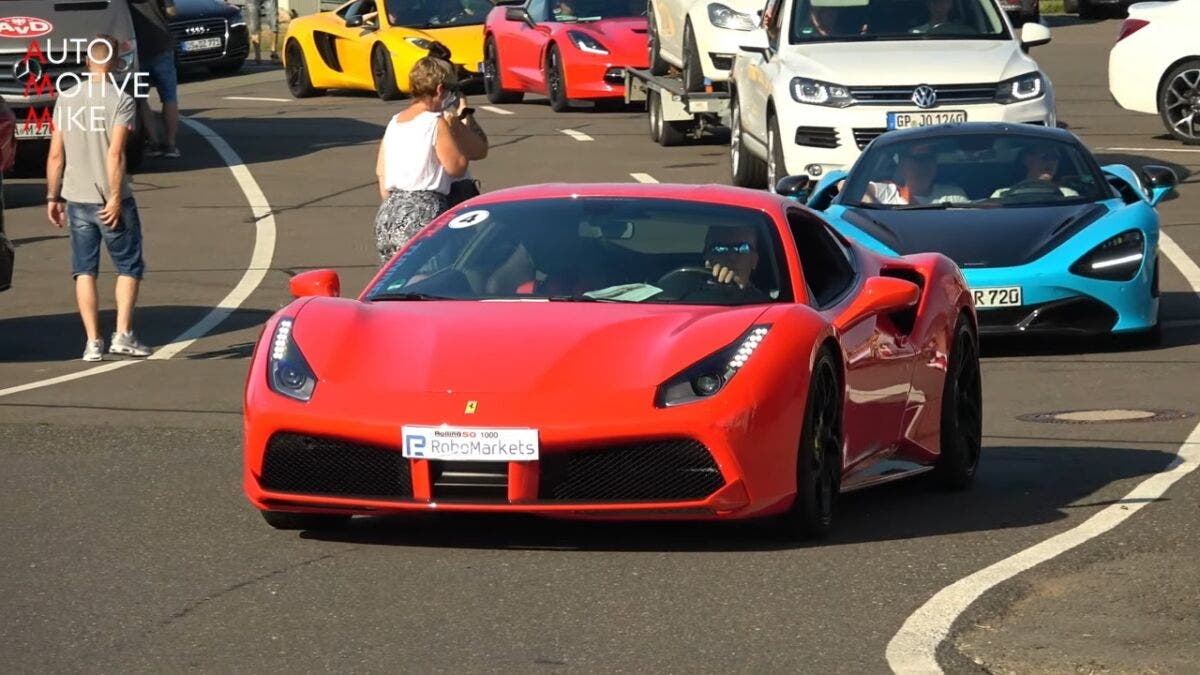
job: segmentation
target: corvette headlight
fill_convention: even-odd
[[[277,325],[272,339],[271,348],[267,366],[269,387],[275,392],[293,399],[306,402],[310,400],[318,380],[292,337],[293,320],[289,318],[280,321]]]
[[[605,55],[610,52],[597,40],[589,34],[578,31],[568,31],[568,36],[575,47],[584,52],[601,55]]]
[[[999,83],[996,93],[996,101],[1002,103],[1012,103],[1036,99],[1044,94],[1044,80],[1039,72],[1031,72]]]
[[[427,50],[431,47],[432,43],[430,40],[418,37],[407,36],[405,40],[418,48]]]
[[[755,29],[754,21],[751,16],[737,11],[725,5],[718,3],[710,3],[707,7],[708,16],[711,23],[716,27],[741,31],[750,31]]]
[[[809,104],[836,107],[847,107],[855,102],[845,86],[798,77],[791,79],[790,87],[792,96],[797,102]]]
[[[755,325],[728,346],[696,363],[659,386],[656,404],[660,407],[670,407],[708,398],[717,394],[744,365],[761,343],[769,330],[770,325]]]
[[[1070,269],[1072,273],[1087,277],[1115,281],[1129,281],[1137,275],[1145,255],[1144,237],[1139,230],[1130,230],[1113,237],[1098,246],[1077,261]]]

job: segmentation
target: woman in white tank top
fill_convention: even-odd
[[[487,153],[487,138],[469,114],[462,115],[467,103],[455,93],[457,86],[454,68],[447,60],[430,55],[421,59],[413,66],[410,76],[412,104],[389,120],[378,154],[376,171],[382,203],[375,220],[375,236],[381,264],[385,263],[419,231],[448,208],[447,196],[453,182],[466,174],[470,159],[483,159]],[[446,112],[447,103],[453,107]]]

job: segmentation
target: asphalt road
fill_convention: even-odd
[[[561,523],[522,518],[433,517],[360,521],[336,535],[274,532],[241,496],[240,398],[251,346],[264,319],[288,301],[288,275],[318,266],[338,269],[345,289],[359,289],[375,269],[371,222],[377,205],[373,173],[376,144],[394,106],[360,94],[291,101],[278,71],[183,85],[183,113],[219,133],[242,158],[272,208],[277,238],[262,284],[220,325],[177,355],[0,398],[0,551],[0,653],[8,671],[495,671],[886,671],[885,646],[911,612],[953,581],[1074,526],[1125,495],[1138,481],[1169,466],[1198,419],[1120,424],[1037,424],[1016,419],[1031,412],[1102,408],[1199,410],[1200,304],[1174,266],[1163,264],[1165,345],[1136,352],[1099,344],[988,344],[984,367],[986,448],[976,490],[951,496],[901,484],[847,497],[833,539],[817,545],[787,546],[748,526]],[[993,589],[960,618],[938,656],[950,671],[1186,671],[1200,663],[1197,520],[1200,478],[1192,474],[1117,529]],[[219,303],[248,271],[257,221],[222,157],[190,129],[181,136],[182,160],[154,160],[134,180],[147,238],[148,274],[135,327],[155,347],[170,342]],[[580,111],[557,115],[535,98],[478,115],[493,140],[491,157],[471,168],[487,189],[546,181],[631,181],[638,172],[663,182],[728,182],[726,146],[706,143],[664,150],[648,141],[644,113]],[[1104,69],[1117,22],[1054,25],[1054,42],[1034,52],[1056,83],[1060,117],[1107,161],[1169,164],[1185,178],[1177,196],[1160,207],[1166,233],[1194,258],[1200,259],[1200,153],[1164,139],[1157,118],[1126,113],[1109,100]],[[18,248],[16,287],[0,296],[0,389],[84,371],[82,331],[73,305],[68,241],[44,221],[42,180],[8,182],[8,232]],[[561,132],[569,127],[595,139],[581,142]]]

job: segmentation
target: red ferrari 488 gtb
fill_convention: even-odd
[[[830,528],[838,493],[930,471],[949,488],[966,488],[974,478],[981,448],[981,388],[975,311],[965,282],[953,261],[936,253],[884,258],[840,236],[815,212],[775,194],[721,186],[564,184],[507,189],[472,199],[436,219],[384,266],[357,299],[339,297],[338,275],[328,269],[304,272],[290,282],[295,299],[267,322],[252,358],[244,400],[244,490],[269,523],[278,528],[325,528],[354,516],[425,510],[528,513],[622,519],[732,519],[771,516],[796,535],[822,535]]]
[[[526,92],[547,94],[553,111],[561,112],[567,109],[571,99],[624,99],[624,67],[648,68],[648,23],[645,0],[528,0],[519,6],[498,6],[489,13],[485,25],[483,76],[487,98],[494,103],[518,103]]]

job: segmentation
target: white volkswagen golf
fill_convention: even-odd
[[[1056,125],[1052,83],[1026,51],[1050,41],[1049,30],[1040,23],[1027,23],[1018,34],[994,0],[769,0],[763,18],[763,28],[750,33],[734,63],[731,85],[731,159],[734,184],[747,187],[773,186],[779,177],[803,173],[813,177],[851,165],[869,142],[887,130],[966,121],[994,121]]]

